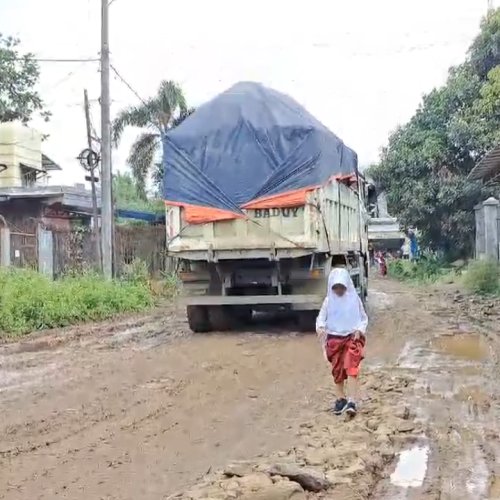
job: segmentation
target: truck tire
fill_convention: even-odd
[[[240,325],[244,326],[251,322],[252,318],[252,311],[251,307],[243,306],[233,306],[231,310],[231,314]]]
[[[301,332],[308,333],[314,333],[316,329],[316,320],[318,312],[314,311],[306,310],[308,311],[299,311],[297,319],[298,321],[298,327]]]
[[[230,313],[232,312],[229,307],[225,306],[213,306],[208,308],[208,316],[209,322],[211,326],[214,331],[229,331],[234,327],[235,321],[234,316]]]
[[[211,328],[207,308],[203,306],[187,306],[187,313],[188,323],[191,330],[195,333],[202,333],[209,332]]]

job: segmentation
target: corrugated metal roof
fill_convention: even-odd
[[[467,177],[472,180],[485,180],[493,178],[500,175],[500,144],[487,153],[472,170]]]
[[[0,202],[8,201],[14,199],[31,199],[35,198],[46,199],[51,199],[53,203],[57,201],[64,205],[90,211],[92,208],[92,201],[91,192],[83,188],[72,186],[35,186],[31,187],[0,187]],[[98,206],[100,206],[100,193],[97,191],[97,198]]]
[[[62,168],[47,156],[46,155],[42,153],[42,166],[45,171],[62,170]]]

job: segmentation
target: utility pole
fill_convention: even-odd
[[[111,134],[110,111],[110,63],[109,40],[109,0],[101,0],[101,182],[101,227],[103,270],[105,279],[111,279],[113,275],[113,218],[112,195],[111,154]]]
[[[93,235],[97,261],[99,271],[102,272],[102,266],[101,245],[99,227],[99,215],[97,201],[95,172],[97,168],[93,167],[90,170],[90,177],[92,198],[93,218],[94,223],[93,226]],[[86,124],[87,139],[89,152],[93,150],[90,115],[90,108],[87,90],[84,88],[84,105]]]

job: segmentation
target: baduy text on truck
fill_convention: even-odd
[[[254,310],[287,309],[292,310],[301,329],[314,329],[314,318],[325,295],[328,274],[335,265],[348,267],[361,297],[365,297],[367,286],[367,221],[364,208],[364,183],[357,167],[357,155],[336,136],[290,97],[256,83],[239,83],[201,107],[178,127],[164,137],[164,197],[166,201],[167,249],[169,255],[178,259],[189,323],[192,331],[226,330],[250,319]]]

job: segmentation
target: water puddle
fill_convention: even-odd
[[[446,335],[440,336],[432,340],[431,345],[433,348],[443,353],[467,360],[472,361],[480,361],[485,360],[488,356],[488,347],[483,337],[477,334],[470,334],[461,333],[453,335]]]
[[[417,488],[423,485],[426,474],[429,455],[429,446],[425,445],[417,445],[407,450],[403,450],[399,455],[399,459],[395,471],[390,475],[390,480],[393,485],[404,488]]]

